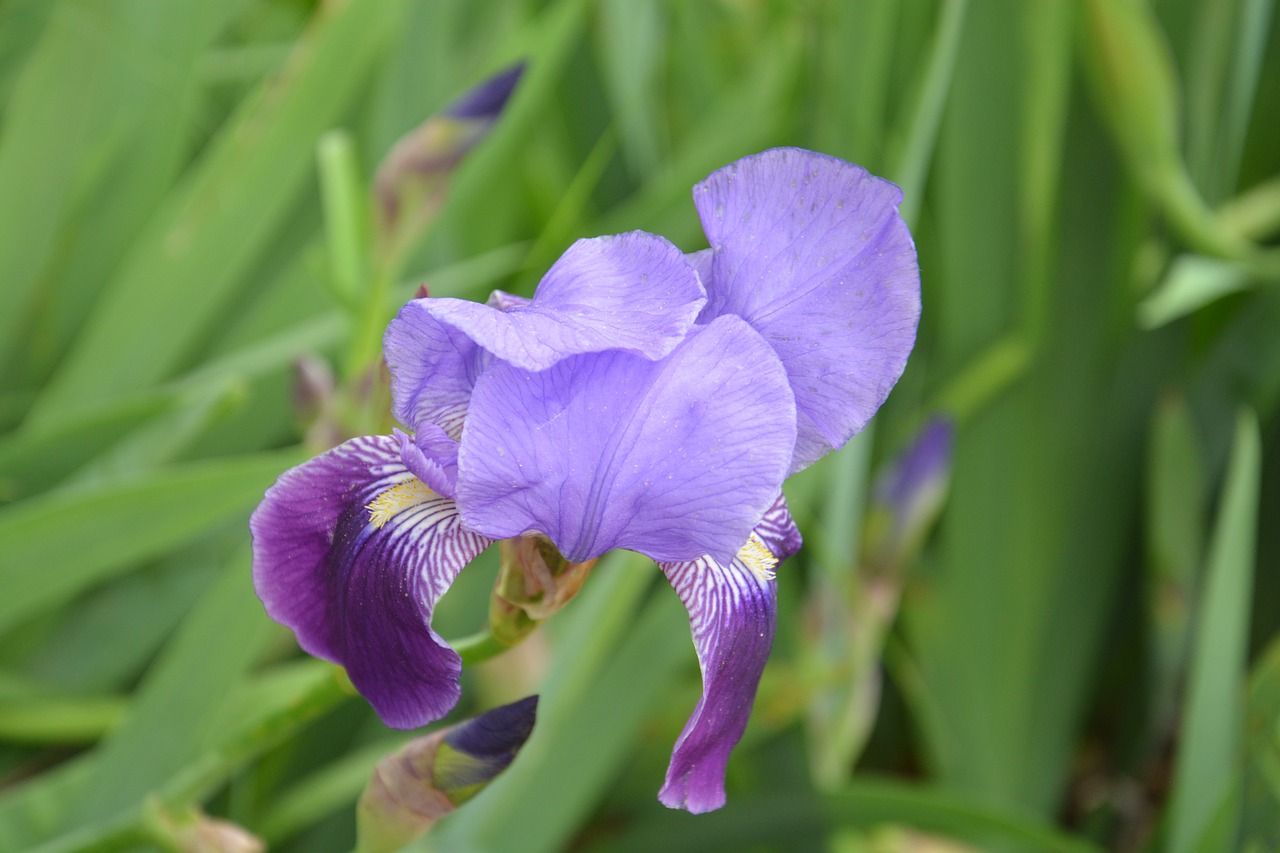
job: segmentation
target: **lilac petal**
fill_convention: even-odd
[[[388,725],[399,728],[419,727],[446,714],[459,698],[460,658],[430,627],[432,608],[460,570],[490,543],[462,526],[453,501],[428,491],[402,464],[399,441],[391,436],[358,437],[281,475],[252,516],[254,586],[269,615],[295,631],[300,645],[311,654],[345,666],[352,681]],[[370,503],[388,509],[381,528],[371,521]],[[387,491],[399,485],[400,491],[388,497]]]
[[[526,370],[544,370],[569,355],[615,349],[629,351],[653,360],[665,356],[681,341],[705,303],[705,294],[696,274],[679,250],[663,238],[642,232],[580,240],[573,244],[545,275],[529,305],[505,311],[465,300],[434,299],[422,305],[436,319],[458,330],[498,358]]]
[[[492,358],[463,332],[436,319],[425,307],[434,299],[415,299],[406,304],[388,326],[383,343],[385,357],[392,376],[393,413],[397,420],[421,433],[428,424],[436,424],[454,439],[460,436],[472,387]]]
[[[432,491],[451,499],[456,497],[457,459],[457,442],[446,435],[441,427],[427,423],[416,436],[411,437],[398,429],[393,429],[393,435],[399,442],[402,464]]]
[[[509,311],[515,308],[525,308],[529,306],[532,301],[528,298],[524,297],[498,289],[494,289],[485,304],[501,311]]]
[[[750,564],[753,560],[740,554],[727,564],[704,558],[687,562],[659,564],[690,613],[691,627],[703,677],[703,694],[675,746],[659,800],[667,806],[700,813],[720,808],[725,802],[724,780],[728,756],[745,730],[760,678],[772,645],[776,621],[776,584],[769,575],[757,574]],[[753,533],[780,563],[800,548],[801,539],[780,494]]]
[[[497,361],[477,382],[459,453],[458,504],[466,525],[493,538],[509,538],[532,531],[546,534],[570,562],[583,562],[614,548],[629,548],[663,560],[686,560],[709,554],[727,564],[776,495],[788,466],[795,436],[794,405],[782,366],[762,338],[737,317],[724,317],[694,330],[668,358],[655,362],[617,351],[576,356],[536,374]]]
[[[919,273],[913,241],[897,210],[902,192],[894,185],[835,157],[784,147],[748,157],[710,175],[693,190],[698,213],[714,254],[710,278],[704,278],[709,300],[700,320],[731,313],[743,317],[772,344],[787,370],[797,401],[798,442],[791,472],[803,469],[862,429],[901,375],[914,342],[920,310]]]
[[[713,271],[714,251],[710,248],[686,254],[686,258],[694,268],[705,288],[711,279]],[[709,313],[705,307],[703,314]]]

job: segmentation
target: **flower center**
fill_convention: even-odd
[[[370,521],[376,529],[381,529],[394,517],[405,510],[422,503],[434,497],[435,493],[416,477],[412,477],[383,492],[365,507],[370,513]]]
[[[776,576],[775,569],[779,561],[754,531],[747,542],[737,554],[737,559],[741,562],[762,582],[774,580]]]

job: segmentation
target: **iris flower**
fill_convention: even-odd
[[[355,439],[282,475],[253,516],[255,586],[270,615],[294,630],[305,651],[345,666],[352,681],[389,726],[411,729],[444,716],[459,698],[460,658],[431,628],[432,608],[462,568],[496,539],[544,534],[571,563],[588,560],[619,547],[654,558],[688,609],[704,692],[675,747],[660,800],[699,813],[723,805],[725,763],[743,731],[775,631],[775,568],[802,542],[780,491],[784,479],[842,445],[868,422],[904,369],[920,313],[915,246],[897,211],[899,188],[839,159],[797,149],[776,149],[745,158],[710,175],[693,192],[710,249],[687,256],[663,238],[642,232],[577,241],[549,270],[530,301],[498,292],[485,305],[452,299],[417,299],[405,305],[384,338],[396,419],[410,431]]]

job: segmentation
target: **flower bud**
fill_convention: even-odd
[[[537,696],[531,696],[413,740],[378,763],[360,800],[357,815],[359,853],[390,853],[404,847],[425,833],[434,822],[474,796],[507,767],[530,736],[536,718]]]
[[[873,570],[885,568],[885,563],[900,564],[911,557],[941,510],[948,489],[954,429],[949,421],[940,418],[932,420],[876,480],[863,543],[864,566]]]
[[[506,646],[516,645],[542,621],[550,617],[575,596],[594,564],[595,559],[580,563],[570,563],[548,538],[540,534],[532,534],[499,542],[500,570],[490,602],[490,626],[493,636]]]
[[[182,853],[264,853],[266,846],[264,842],[240,826],[225,820],[211,817],[195,809],[184,809],[175,814],[164,809],[154,800],[148,804],[147,821],[151,830],[166,842],[166,849],[171,848]]]
[[[375,208],[379,249],[385,254],[396,255],[422,231],[438,210],[444,199],[448,178],[467,153],[486,137],[499,117],[522,74],[524,66],[520,63],[492,77],[465,93],[443,111],[431,117],[398,140],[378,168],[374,181]]]

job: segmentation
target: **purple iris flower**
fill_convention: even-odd
[[[255,586],[270,615],[293,629],[307,652],[340,663],[386,723],[409,729],[445,715],[459,696],[460,659],[430,627],[432,608],[460,570],[494,540],[541,532],[573,563],[588,560],[619,547],[653,557],[688,608],[704,682],[704,694],[676,745],[660,800],[698,813],[722,806],[727,756],[742,734],[775,631],[775,567],[801,544],[781,493],[782,482],[861,430],[902,372],[919,315],[919,283],[913,244],[897,212],[899,189],[842,160],[795,149],[777,149],[746,158],[713,174],[693,191],[711,249],[687,257],[665,239],[641,232],[579,241],[549,270],[530,301],[497,292],[487,305],[448,299],[414,299],[390,325],[384,340],[397,419],[413,433],[355,439],[281,476],[253,516]]]

